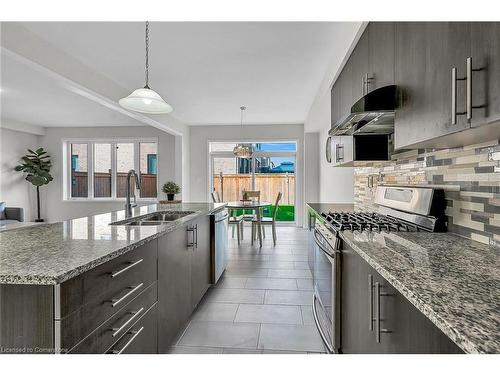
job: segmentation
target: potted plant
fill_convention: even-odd
[[[174,199],[175,194],[177,194],[179,193],[181,189],[180,188],[176,183],[172,181],[169,181],[165,183],[162,188],[162,191],[167,194],[167,197],[168,201],[173,201]]]
[[[36,187],[37,195],[37,217],[36,222],[44,222],[40,215],[40,187],[49,183],[53,180],[53,178],[50,173],[51,165],[50,157],[43,148],[40,148],[35,151],[28,149],[28,153],[21,158],[22,164],[15,167],[15,171],[21,171],[26,174],[25,179]]]

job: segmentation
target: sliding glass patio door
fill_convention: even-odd
[[[254,152],[251,159],[237,158],[231,151],[237,143],[230,143],[210,142],[210,192],[217,191],[222,201],[233,201],[241,199],[243,190],[259,190],[261,194],[261,201],[271,202],[273,206],[263,211],[265,217],[271,217],[275,209],[275,203],[278,193],[282,192],[282,198],[278,205],[277,220],[285,222],[295,222],[295,203],[296,181],[295,175],[296,157],[296,143],[270,143],[263,142],[253,143]]]

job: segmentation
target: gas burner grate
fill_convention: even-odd
[[[330,212],[321,214],[333,230],[338,231],[343,231],[347,230],[352,231],[362,231],[366,230],[371,231],[393,231],[416,232],[424,229],[414,224],[388,216],[372,212]]]

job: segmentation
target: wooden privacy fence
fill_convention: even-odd
[[[274,174],[255,174],[255,190],[260,190],[261,194],[261,201],[275,202],[278,192],[282,192],[283,196],[280,205],[294,205],[295,199],[295,174],[278,173]],[[240,174],[224,174],[223,176],[217,175],[213,175],[213,185],[223,201],[234,201],[242,199],[242,190],[253,190],[251,187],[251,176]]]
[[[107,173],[94,173],[94,197],[111,197],[111,174]],[[87,172],[72,172],[72,184],[71,197],[88,197],[88,177]],[[141,198],[157,198],[157,175],[149,174],[141,174]],[[117,197],[126,197],[126,181],[127,173],[117,173]],[[133,179],[131,179],[131,192],[134,188],[133,183]]]

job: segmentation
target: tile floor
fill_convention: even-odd
[[[250,245],[250,232],[247,224],[244,239],[239,247],[236,240],[230,237],[228,251],[228,268],[218,284],[210,289],[191,318],[183,333],[179,337],[169,353],[178,354],[245,354],[268,353],[272,354],[287,353],[299,354],[310,353],[324,353],[324,347],[314,324],[312,313],[312,276],[307,265],[307,230],[294,227],[278,227],[277,234],[278,239],[277,246],[273,246],[269,228],[262,248]]]

